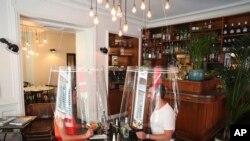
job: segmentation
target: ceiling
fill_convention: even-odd
[[[142,11],[140,8],[141,0],[135,0],[136,8],[137,6],[137,11],[135,14],[131,11],[134,0],[128,0],[127,1],[127,15],[129,20],[133,20],[141,23],[142,22],[156,23],[157,22],[167,20],[176,17],[182,17],[187,15],[191,15],[197,13],[208,12],[212,12],[219,9],[228,8],[233,8],[233,6],[242,5],[246,3],[250,4],[250,0],[170,0],[170,10],[164,10],[165,0],[151,0],[151,5],[152,19],[146,19],[146,13],[148,8],[148,4],[149,0],[145,0],[146,10]],[[58,6],[62,5],[66,8],[68,7],[80,10],[84,10],[85,12],[89,12],[91,0],[45,0],[41,1],[27,0],[16,0],[23,4],[31,4],[36,5],[38,11],[42,7],[48,7],[52,5],[56,5]],[[52,28],[60,30],[71,30],[71,27],[75,27],[74,25],[70,25],[70,23],[63,25],[67,26],[63,28],[58,28],[59,23],[55,23],[57,21],[35,18],[34,17],[30,18],[24,16],[20,18],[23,20],[31,20],[35,22],[40,22],[41,26],[47,27],[48,28]],[[110,15],[110,9],[106,9],[104,4],[106,0],[103,0],[103,4],[98,4],[98,12],[106,15]],[[113,0],[109,0],[110,7],[111,7]],[[121,0],[123,3],[123,8],[124,10],[125,0]],[[93,7],[95,8],[95,0],[93,0]],[[120,0],[114,0],[116,3]],[[52,26],[51,23],[54,23]]]
[[[250,0],[169,0],[170,4],[170,9],[166,10],[164,9],[165,1],[167,0],[151,0],[150,2],[151,7],[152,17],[149,21],[157,21],[161,19],[165,19],[167,18],[179,16],[185,14],[199,12],[204,11],[208,11],[216,9],[228,7],[242,3],[246,2],[250,2]],[[127,0],[127,5],[128,11],[127,9],[128,16],[136,18],[141,20],[145,19],[146,14],[148,7],[149,0],[144,0],[146,5],[146,10],[142,11],[140,8],[141,2],[141,0],[135,0],[137,11],[135,14],[131,11],[134,0]],[[72,2],[76,2],[85,4],[90,5],[91,0],[71,0]],[[105,0],[102,1],[104,1],[102,5],[101,6],[102,9],[105,9],[105,11],[109,11],[104,8]],[[123,8],[124,10],[125,0],[121,0],[123,4]],[[112,5],[113,0],[109,0],[110,5]],[[93,5],[95,8],[95,0],[93,0]],[[115,0],[117,4],[119,0]]]

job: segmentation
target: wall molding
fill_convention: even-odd
[[[7,37],[10,41],[11,42],[16,44],[19,45],[19,54],[8,53],[9,59],[11,64],[9,70],[11,74],[11,76],[6,77],[10,79],[11,79],[11,86],[12,86],[11,90],[8,90],[10,94],[9,100],[7,101],[6,102],[5,106],[10,106],[10,108],[14,110],[16,115],[23,115],[25,114],[24,105],[24,97],[22,83],[22,76],[21,59],[22,61],[21,54],[22,56],[20,43],[19,24],[19,17],[20,17],[13,5],[14,5],[15,0],[10,0],[6,1],[7,13],[8,17],[6,20],[8,24],[8,32]],[[1,107],[3,106],[2,104]]]

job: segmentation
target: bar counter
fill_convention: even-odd
[[[194,141],[194,140],[205,141],[210,140],[211,137],[219,130],[220,130],[223,125],[225,114],[225,97],[221,90],[214,90],[209,92],[205,92],[201,94],[194,94],[190,93],[180,92],[179,97],[179,101],[180,103],[179,107],[179,111],[176,122],[176,138],[181,140]],[[171,102],[173,98],[172,96],[166,98]]]

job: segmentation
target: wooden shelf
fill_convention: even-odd
[[[108,89],[109,95],[108,99],[109,109],[109,115],[119,114],[123,91],[123,87],[125,79],[127,66],[137,66],[138,64],[138,49],[139,39],[137,38],[126,36],[119,37],[115,34],[109,33],[109,52],[108,57],[109,55],[109,61],[108,63],[109,67],[108,80]]]
[[[180,47],[186,51],[188,45],[192,38],[193,35],[205,34],[209,32],[215,32],[216,36],[215,35],[217,41],[213,43],[219,51],[221,59],[220,63],[224,63],[224,54],[223,49],[224,45],[223,41],[228,38],[237,38],[245,35],[250,33],[250,32],[246,33],[237,34],[229,35],[223,35],[224,26],[225,24],[230,25],[233,23],[239,23],[237,22],[243,23],[247,21],[249,27],[250,19],[250,12],[241,14],[211,19],[207,19],[186,23],[179,24],[175,25],[171,25],[159,27],[149,28],[142,30],[143,39],[142,42],[142,48],[143,46],[142,54],[145,50],[152,54],[152,51],[160,50],[162,55],[165,55],[161,61],[155,61],[155,59],[148,59],[142,58],[141,65],[150,65],[153,67],[157,65],[161,62],[163,67],[167,67],[169,61],[171,61],[171,58],[166,56],[178,55],[179,53],[170,54],[170,53],[166,54],[164,51],[171,48],[171,49],[175,50],[176,47]],[[180,40],[175,40],[181,37],[191,37],[191,38],[187,38]],[[202,27],[208,27],[209,24],[213,25],[211,29]],[[158,37],[158,35],[164,38],[151,38],[157,36]],[[197,31],[191,29],[198,28],[201,29]],[[144,64],[144,60],[147,61],[146,64]],[[228,26],[228,30],[232,26]],[[241,27],[245,26],[242,23]],[[156,59],[159,60],[161,59]]]
[[[248,33],[243,33],[245,34],[237,34],[227,35],[223,35],[224,39],[225,38],[238,37],[246,35]]]

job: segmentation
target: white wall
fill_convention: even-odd
[[[47,32],[46,30],[47,43],[40,47],[37,47],[37,51],[39,52],[39,56],[34,56],[30,55],[30,58],[26,58],[27,53],[23,51],[23,65],[24,77],[23,75],[24,81],[25,81],[29,82],[35,85],[43,85],[48,84],[49,75],[51,66],[66,66],[67,64],[66,60],[67,55],[65,54],[70,53],[75,53],[75,34],[73,33],[69,33],[60,31],[48,30]],[[51,48],[56,49],[56,53],[50,52],[50,51]],[[35,40],[35,38],[32,39]]]
[[[76,58],[76,65],[78,66],[82,66],[95,67],[96,65],[95,49],[96,43],[95,45],[96,33],[96,28],[94,27],[90,28],[89,28],[77,33],[76,34],[76,53],[77,51]]]
[[[38,17],[43,20],[47,22],[54,22],[58,25],[65,26],[74,26],[79,29],[79,27],[86,29],[90,28],[91,29],[96,27],[93,23],[93,19],[89,17],[88,13],[90,8],[85,5],[78,4],[73,2],[69,3],[65,0],[59,0],[61,1],[55,0],[51,1],[45,0],[41,1],[23,0],[17,0],[16,6],[18,11],[22,14],[27,16],[34,17]],[[90,62],[93,66],[100,67],[104,67],[106,72],[106,78],[107,80],[108,66],[108,55],[100,52],[100,47],[108,47],[108,32],[118,33],[119,23],[118,21],[112,23],[110,14],[101,14],[99,10],[99,24],[96,28],[96,32],[94,33],[96,36],[94,41],[90,41],[87,37],[80,42],[94,42],[92,47],[88,46],[84,50],[88,54],[80,57],[77,55],[78,60],[82,60],[81,65],[89,65]],[[141,24],[135,21],[129,21],[129,30],[127,35],[140,38],[140,29],[143,24]],[[89,55],[93,55],[96,57],[92,59],[88,58]],[[78,49],[77,54],[83,51],[83,49]]]
[[[4,116],[13,115],[23,115],[24,113],[24,105],[22,89],[21,64],[21,55],[19,54],[14,54],[10,52],[5,49],[6,45],[2,43],[0,43],[0,65],[1,63],[0,70],[0,117]],[[0,0],[0,20],[1,18],[0,27],[0,38],[6,38],[9,42],[17,44],[19,44],[19,16],[16,12],[12,5],[12,1],[8,0]]]

